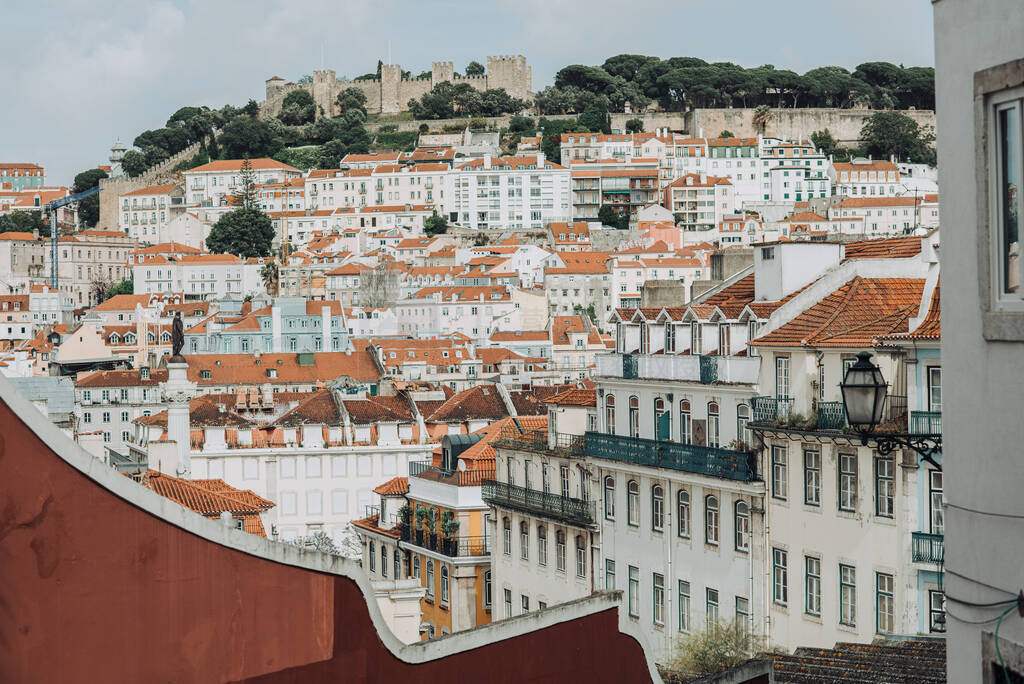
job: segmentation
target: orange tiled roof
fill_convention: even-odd
[[[185,171],[184,173],[217,172],[240,171],[243,165],[245,160],[216,160],[200,166]],[[299,170],[291,166],[269,158],[259,158],[248,160],[252,170],[274,170],[278,169],[298,172]]]
[[[380,485],[372,491],[382,496],[395,496],[407,494],[409,490],[409,482],[408,477],[395,477]]]
[[[580,406],[585,407],[596,406],[596,389],[571,388],[544,400],[545,403],[567,406]]]
[[[907,331],[909,319],[917,314],[924,284],[924,279],[896,278],[865,279],[858,276],[783,326],[756,339],[751,344],[759,346],[861,347],[877,344],[878,339]]]
[[[916,236],[901,237],[865,240],[845,244],[844,260],[871,258],[908,258],[921,253],[922,243],[921,237]]]
[[[887,339],[891,341],[937,341],[941,339],[941,319],[940,288],[938,282],[933,292],[927,314],[914,330],[907,333],[896,334]]]

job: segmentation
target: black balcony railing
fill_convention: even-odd
[[[944,536],[921,532],[912,532],[912,561],[919,562],[942,564],[944,555]]]
[[[878,428],[883,431],[906,432],[908,427],[908,403],[907,396],[903,395],[894,395],[890,394],[886,396],[886,402],[883,415],[883,423]]]
[[[502,428],[492,445],[498,448],[508,448],[534,452],[554,454],[568,457],[575,456],[582,456],[584,452],[584,436],[571,434],[550,432],[545,429],[520,429],[513,425],[509,425]]]
[[[550,517],[560,520],[585,525],[592,525],[595,520],[595,502],[538,491],[493,480],[485,480],[482,490],[482,498],[490,504]]]
[[[647,466],[667,468],[733,480],[748,481],[757,479],[755,454],[745,451],[735,451],[713,447],[685,444],[674,442],[588,432],[586,436],[586,453],[588,457],[599,458]]]
[[[480,486],[483,480],[494,476],[494,470],[476,470],[470,471],[448,470],[434,466],[430,461],[414,461],[409,463],[409,472],[411,477],[417,477],[455,486]]]
[[[936,435],[941,434],[942,430],[941,412],[912,411],[910,414],[909,433],[916,434]]]
[[[440,533],[421,528],[416,530],[402,525],[400,532],[402,541],[450,557],[474,557],[490,555],[490,540],[482,536],[461,536],[447,537]]]
[[[781,397],[760,396],[752,398],[753,418],[753,423],[776,423],[782,421],[788,420],[792,409],[793,399],[789,397]]]

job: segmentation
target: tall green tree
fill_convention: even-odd
[[[239,117],[227,124],[221,133],[219,141],[228,159],[272,157],[283,147],[283,141],[265,120],[246,117]]]
[[[424,233],[429,236],[447,233],[448,223],[445,217],[435,212],[431,216],[426,218],[424,222]]]
[[[899,160],[935,165],[934,134],[930,129],[922,129],[915,120],[904,114],[894,111],[874,113],[863,125],[860,136],[867,153],[875,157],[886,158],[893,154]]]
[[[589,132],[611,133],[610,118],[607,113],[595,106],[590,106],[578,118],[578,124],[586,127]]]
[[[124,156],[121,163],[122,168],[127,175],[133,178],[143,174],[148,167],[145,154],[137,150],[132,149],[127,151]]]
[[[108,177],[107,173],[101,169],[95,168],[81,172],[75,176],[72,191],[74,193],[83,192],[99,185],[100,180]],[[94,227],[99,219],[99,198],[97,194],[80,201],[78,205],[78,211],[79,219],[85,227]]]
[[[630,118],[625,124],[625,128],[627,132],[632,133],[642,132],[644,127],[643,121],[639,118]]]
[[[812,133],[810,138],[815,147],[821,150],[822,154],[827,155],[825,156],[834,154],[837,146],[836,140],[827,127],[825,129]]]
[[[341,115],[352,109],[360,111],[365,117],[366,111],[365,107],[367,99],[365,92],[359,88],[355,87],[350,87],[339,92],[336,101]]]
[[[472,61],[465,67],[465,72],[466,76],[483,76],[485,73],[485,66],[476,61]]]
[[[247,158],[243,163],[240,173],[240,194],[238,208],[224,214],[212,228],[206,241],[207,249],[214,253],[230,253],[242,258],[263,257],[270,255],[275,234],[272,222],[268,215],[259,208],[256,195],[256,177]]]
[[[29,232],[38,231],[40,236],[45,237],[49,237],[50,233],[50,228],[49,223],[42,218],[41,211],[24,211],[18,210],[5,215],[0,215],[0,233],[7,232]]]
[[[307,90],[299,88],[290,92],[282,100],[282,110],[278,117],[285,124],[296,126],[312,122],[316,115],[316,105],[312,96]]]

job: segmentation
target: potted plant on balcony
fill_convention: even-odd
[[[445,546],[450,548],[454,546],[457,541],[458,534],[460,526],[458,521],[452,511],[445,511],[442,516],[442,521],[440,526],[441,532],[445,540]]]
[[[401,530],[402,538],[408,540],[411,532],[412,510],[408,503],[401,505],[398,511],[398,516]]]

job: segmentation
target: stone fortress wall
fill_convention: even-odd
[[[191,159],[199,152],[200,143],[194,144],[154,166],[135,178],[123,177],[101,179],[99,184],[101,189],[99,196],[100,216],[96,228],[104,230],[119,230],[118,213],[118,200],[121,195],[153,185],[183,184],[183,175],[173,169],[182,161]]]
[[[406,110],[408,101],[419,98],[441,82],[448,81],[456,85],[466,83],[480,91],[502,88],[512,97],[529,100],[532,95],[532,68],[528,65],[524,56],[487,56],[485,76],[455,76],[453,62],[432,62],[430,77],[403,79],[401,66],[394,64],[381,65],[381,78],[350,81],[338,79],[334,70],[318,70],[313,72],[313,81],[307,84],[287,83],[277,76],[266,81],[266,100],[261,106],[262,116],[275,116],[280,113],[284,97],[290,92],[301,88],[309,91],[318,107],[318,117],[321,109],[324,116],[333,117],[339,114],[335,101],[338,93],[351,86],[363,91],[367,96],[366,108],[368,113],[395,114]]]

